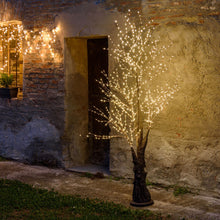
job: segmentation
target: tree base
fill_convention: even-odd
[[[143,207],[153,205],[154,204],[153,200],[150,200],[150,201],[142,203],[139,203],[132,201],[130,203],[131,206],[139,207]]]

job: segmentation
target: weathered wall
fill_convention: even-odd
[[[80,57],[82,53],[87,53],[87,44],[86,39],[80,39],[86,43],[85,47],[79,44],[78,46],[73,44],[65,45],[65,54],[69,58],[65,58],[65,62],[68,62],[71,56],[72,62],[72,64],[68,63],[65,72],[67,78],[74,73],[75,81],[74,83],[72,78],[68,87],[66,87],[66,94],[65,105],[67,110],[65,136],[66,142],[63,153],[65,163],[68,168],[74,165],[81,165],[86,162],[89,154],[84,151],[88,148],[88,141],[87,137],[88,131],[88,106],[86,107],[88,97],[86,94],[87,88],[82,89],[82,83],[86,84],[88,79],[88,69],[87,71],[83,68],[79,69],[78,66],[83,61],[77,62],[77,55],[69,56],[68,55],[71,51],[75,53],[74,50],[79,50],[79,54],[80,60],[87,58],[87,54],[84,54],[84,57]],[[66,38],[66,42],[71,41],[71,37],[79,37],[102,36],[106,36],[115,29],[114,21],[120,14],[116,12],[113,14],[101,7],[91,2],[89,3],[83,3],[76,7],[72,7],[58,15],[55,20],[56,24],[62,28],[59,34],[59,38],[62,39]],[[88,65],[87,60],[84,61],[84,67]],[[73,104],[74,102],[75,104],[74,108],[70,108]],[[75,91],[75,95],[73,95],[74,89]],[[71,143],[67,144],[71,139]],[[75,102],[73,98],[73,97],[75,97]]]
[[[62,127],[62,123],[58,125],[57,117],[52,108],[49,110],[47,105],[46,109],[35,106],[29,104],[25,104],[22,100],[14,100],[10,102],[7,100],[0,99],[0,145],[0,155],[9,158],[29,163],[47,165],[45,166],[59,167],[63,166],[62,157],[61,144],[60,139]],[[57,123],[54,123],[55,120]]]
[[[161,37],[161,45],[167,45],[170,40],[173,44],[171,48],[167,52],[166,57],[174,56],[169,70],[170,74],[176,74],[180,76],[179,85],[180,89],[168,106],[160,115],[156,117],[150,135],[149,145],[146,153],[148,177],[150,181],[168,184],[184,184],[196,187],[206,188],[219,192],[219,173],[220,169],[219,156],[219,128],[220,124],[219,111],[219,50],[219,3],[214,1],[142,1],[143,13],[151,19],[155,27],[154,38]],[[111,147],[111,170],[115,175],[132,176],[132,167],[129,149],[125,148],[126,144],[123,140],[113,140]]]
[[[33,50],[31,54],[24,55],[24,75],[23,100],[0,100],[1,113],[0,116],[0,154],[5,157],[36,164],[44,164],[50,166],[63,166],[62,157],[62,151],[61,138],[64,128],[64,75],[63,56],[58,39],[54,45],[54,50],[60,55],[55,59],[48,55],[42,58],[38,51]],[[1,9],[2,19],[21,19],[25,28],[31,30],[36,30],[36,28],[45,28],[52,29],[54,26],[54,20],[48,17],[45,23],[45,17],[41,16],[41,10],[36,10],[36,17],[30,17],[28,10],[37,5],[41,8],[41,4],[19,0],[15,1],[2,1],[3,6]],[[36,21],[41,22],[41,27],[35,24]]]
[[[23,12],[23,10],[20,10],[24,7],[24,3],[23,0],[12,0],[8,1],[6,0],[1,0],[0,3],[0,19],[1,21],[14,20],[21,19]]]
[[[63,152],[64,156],[65,166],[68,167],[83,165],[86,163],[88,154],[87,153],[87,145],[88,123],[88,65],[87,44],[87,40],[85,39],[65,38],[65,66],[66,88],[65,104],[66,108],[65,127],[65,133],[66,147]]]
[[[144,9],[149,13],[155,14],[153,17],[156,27],[156,34],[161,35],[163,40],[170,39],[173,43],[172,50],[169,54],[174,56],[173,62],[173,66],[170,70],[171,73],[176,71],[181,76],[180,89],[174,99],[165,110],[156,119],[151,133],[149,147],[147,156],[148,176],[151,181],[173,184],[184,184],[196,187],[198,186],[214,190],[219,192],[220,188],[220,182],[219,177],[220,169],[219,154],[220,150],[219,139],[220,134],[219,95],[220,47],[219,49],[220,29],[219,17],[220,13],[219,2],[215,1],[174,1],[176,2],[167,1],[167,4],[159,2],[151,7],[147,2],[143,3]]]
[[[45,27],[52,28],[56,25],[60,25],[61,29],[59,33],[56,48],[60,55],[57,60],[46,57],[43,61],[37,52],[24,57],[24,100],[17,102],[5,103],[1,101],[0,130],[1,155],[24,160],[30,160],[27,152],[34,152],[37,148],[37,155],[45,150],[56,157],[54,164],[60,163],[61,155],[61,137],[64,131],[65,109],[64,101],[65,93],[65,86],[63,52],[64,46],[63,39],[67,37],[115,34],[114,19],[121,20],[125,11],[129,8],[134,10],[141,9],[146,16],[154,20],[155,34],[160,36],[165,44],[169,38],[173,43],[172,48],[166,56],[174,55],[173,63],[170,67],[170,72],[178,73],[181,78],[179,83],[180,89],[168,106],[155,120],[149,139],[149,144],[146,154],[148,175],[149,181],[170,184],[184,184],[219,191],[220,181],[219,129],[220,124],[219,105],[219,72],[220,68],[219,57],[219,39],[220,27],[219,20],[220,10],[219,1],[209,0],[164,0],[120,1],[116,0],[88,1],[59,0],[53,1],[25,0],[23,4],[21,16],[25,27],[30,29],[34,27],[41,28]],[[131,154],[127,145],[123,140],[116,139],[112,141],[111,150],[110,169],[114,175],[132,176]],[[18,156],[20,152],[26,152]],[[10,136],[10,141],[6,138]],[[17,141],[21,141],[19,146]]]
[[[109,23],[101,20],[104,11],[105,15],[105,2],[91,1],[76,1],[72,0],[48,1],[38,0],[16,1],[12,1],[1,1],[3,7],[0,11],[2,19],[21,19],[25,29],[36,31],[45,29],[52,30],[56,25],[64,25],[61,30],[53,46],[56,56],[52,58],[50,54],[47,54],[42,58],[38,50],[33,49],[31,53],[24,55],[24,75],[23,100],[11,100],[11,102],[0,100],[1,111],[0,120],[1,127],[0,132],[1,155],[11,158],[32,163],[41,163],[49,165],[62,164],[62,155],[61,153],[63,146],[66,146],[65,137],[65,105],[64,101],[65,93],[68,94],[68,86],[65,91],[64,66],[63,54],[64,48],[64,38],[70,36],[78,36],[78,34],[84,27],[80,22],[74,26],[72,22],[69,22],[69,14],[73,14],[74,10],[79,17],[80,14],[76,8],[80,6],[87,7],[87,13],[92,5],[92,11],[88,17],[92,21],[93,27],[92,28],[96,27],[95,23],[100,20],[102,24],[97,28],[101,31],[103,26]],[[33,137],[29,135],[29,143],[23,137],[26,133],[22,134],[22,131],[25,131],[26,126],[30,128],[30,133],[34,133]],[[57,132],[49,133],[43,137],[42,132],[46,127]],[[92,20],[93,14],[95,15],[94,6],[98,12],[96,19]],[[35,121],[41,119],[37,125],[38,129],[35,129]],[[62,16],[67,14],[67,17],[62,24]],[[113,12],[116,8],[115,4],[111,5],[111,9]],[[102,31],[96,32],[96,31],[87,34],[101,34]],[[84,14],[84,22],[89,21],[85,19],[88,15]],[[79,19],[76,15],[74,22],[79,21]],[[14,122],[14,124],[10,123],[9,117]],[[67,131],[70,122],[66,124]],[[28,47],[25,44],[24,50]],[[23,146],[21,150],[18,146]],[[16,148],[18,153],[14,153]],[[82,13],[83,8],[79,11]],[[20,141],[19,145],[16,140]],[[17,127],[13,125],[17,123]],[[104,32],[109,34],[109,31]],[[70,35],[65,33],[70,32]],[[61,139],[64,135],[64,140]],[[64,153],[66,148],[64,147]]]
[[[168,37],[173,42],[172,51],[170,54],[174,56],[173,60],[174,64],[170,72],[177,71],[181,77],[180,88],[174,99],[156,120],[151,135],[151,140],[149,146],[149,153],[147,157],[149,172],[149,179],[163,183],[180,183],[195,186],[199,185],[205,188],[209,187],[213,189],[219,190],[219,170],[220,172],[219,151],[220,147],[219,142],[220,129],[219,106],[219,85],[220,81],[219,74],[220,67],[219,63],[220,57],[219,38],[220,24],[211,18],[207,17],[202,25],[195,17],[190,23],[191,18],[187,17],[179,20],[179,24],[167,26],[164,30],[163,25],[157,27],[157,34],[162,35],[164,40]],[[184,20],[188,20],[187,24]]]

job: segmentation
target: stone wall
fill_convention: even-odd
[[[219,72],[220,68],[219,64],[219,32],[220,28],[219,19],[219,2],[215,1],[142,1],[142,10],[144,14],[154,21],[152,24],[155,28],[153,38],[161,38],[161,45],[166,45],[171,39],[172,45],[171,50],[167,52],[166,56],[174,56],[172,62],[169,66],[169,70],[170,74],[178,74],[181,79],[179,82],[180,89],[174,98],[162,113],[156,117],[149,138],[149,143],[146,154],[148,177],[149,181],[165,184],[176,184],[185,185],[212,190],[219,193],[220,188],[219,177],[220,166],[219,159],[219,137],[220,133],[219,100]],[[132,168],[130,152],[123,147],[127,144],[122,140],[112,140],[111,164],[112,162],[111,171],[116,175],[130,176],[132,176]]]
[[[171,182],[176,183],[176,182],[188,185],[214,189],[219,191],[219,172],[220,168],[219,159],[219,134],[220,129],[219,106],[219,55],[219,27],[219,22],[212,18],[203,16],[204,22],[200,23],[198,19],[187,17],[183,17],[183,20],[179,19],[177,24],[167,26],[165,31],[162,26],[158,26],[157,33],[162,35],[164,39],[171,39],[173,43],[172,52],[174,65],[172,71],[178,71],[181,77],[180,89],[175,98],[156,120],[151,135],[151,141],[149,145],[148,166],[152,168],[149,169],[149,178],[158,182],[164,183]]]
[[[219,94],[219,77],[220,65],[219,61],[220,5],[219,1],[211,0],[144,0],[140,1],[104,0],[59,0],[54,1],[46,0],[28,0],[21,2],[22,13],[18,13],[25,27],[30,30],[47,28],[50,30],[59,24],[61,28],[54,48],[59,56],[55,59],[47,56],[43,60],[35,50],[32,54],[24,56],[24,99],[19,101],[15,100],[8,102],[0,100],[0,155],[33,163],[43,163],[49,165],[62,165],[62,149],[65,145],[60,138],[65,134],[65,111],[66,105],[64,101],[66,92],[64,70],[64,38],[70,37],[83,36],[116,34],[114,23],[115,19],[122,21],[124,13],[129,9],[140,11],[152,21],[155,28],[154,36],[160,36],[164,45],[169,41],[173,42],[172,48],[166,56],[175,56],[169,70],[180,75],[180,89],[171,103],[155,120],[149,138],[149,145],[146,153],[148,177],[150,181],[168,184],[180,184],[209,189],[218,192],[220,187],[219,133],[220,129]],[[113,175],[131,177],[132,173],[131,157],[128,145],[124,140],[116,139],[111,142],[110,169]]]
[[[47,166],[56,167],[63,167],[62,154],[62,148],[60,138],[63,125],[62,120],[63,109],[54,113],[53,109],[53,105],[56,103],[51,102],[49,108],[49,105],[46,106],[42,104],[41,106],[34,104],[26,103],[22,100],[13,100],[11,101],[3,99],[0,99],[0,146],[0,155],[4,157],[9,158],[28,163],[35,164],[42,164]]]

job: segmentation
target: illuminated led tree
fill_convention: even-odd
[[[114,62],[114,70],[109,74],[103,73],[104,77],[98,80],[101,90],[104,95],[101,102],[110,102],[110,109],[102,110],[95,106],[91,111],[96,115],[99,122],[111,127],[113,131],[112,136],[104,136],[97,134],[93,134],[95,138],[99,139],[103,138],[122,137],[126,139],[131,148],[134,166],[134,179],[133,200],[130,205],[144,206],[153,204],[150,194],[146,186],[145,155],[145,150],[147,145],[150,128],[152,127],[153,121],[156,115],[160,113],[168,103],[168,101],[179,88],[174,77],[169,76],[169,82],[167,82],[166,74],[168,71],[168,64],[171,58],[167,59],[166,55],[166,51],[169,46],[162,45],[158,39],[154,39],[152,34],[154,29],[152,22],[144,22],[140,15],[137,22],[132,20],[129,16],[125,16],[126,21],[123,29],[119,26],[117,21],[115,21],[118,31],[116,41],[109,37],[113,47],[109,49],[110,54],[113,58]]]

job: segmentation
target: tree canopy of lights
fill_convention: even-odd
[[[112,46],[108,49],[110,55],[113,59],[114,63],[114,68],[112,72],[108,74],[104,72],[101,74],[104,76],[97,81],[104,96],[101,101],[104,102],[110,102],[110,109],[102,110],[95,106],[91,111],[97,116],[99,122],[110,126],[114,132],[112,136],[103,136],[100,134],[89,134],[98,139],[117,137],[124,137],[131,146],[138,145],[137,141],[142,134],[150,129],[156,116],[164,109],[174,94],[179,88],[175,74],[167,80],[166,75],[172,76],[169,70],[169,64],[171,63],[172,57],[167,58],[166,51],[173,44],[165,45],[161,44],[160,39],[154,39],[153,34],[154,30],[153,21],[147,22],[139,13],[135,21],[129,14],[125,16],[125,22],[122,28],[116,20],[115,22],[117,29],[117,36],[109,37]]]

